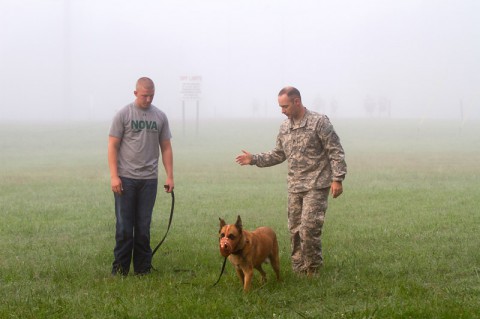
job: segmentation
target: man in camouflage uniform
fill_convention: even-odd
[[[277,137],[276,146],[272,151],[256,154],[252,154],[243,150],[241,154],[236,157],[236,162],[241,165],[255,165],[259,167],[267,167],[282,163],[288,159],[288,223],[291,239],[291,256],[293,271],[311,276],[316,274],[323,262],[321,240],[322,228],[328,204],[328,196],[330,192],[334,199],[343,193],[342,183],[347,171],[344,153],[340,140],[327,116],[310,111],[303,106],[300,93],[295,87],[285,87],[278,93],[278,101],[284,115],[289,118],[282,123]]]

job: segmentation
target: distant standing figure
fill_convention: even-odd
[[[342,183],[347,172],[344,151],[339,138],[327,116],[309,110],[303,106],[299,90],[293,87],[285,87],[278,93],[278,102],[283,114],[289,117],[281,124],[275,148],[268,152],[253,154],[243,150],[241,154],[236,157],[236,162],[241,165],[255,165],[259,167],[267,167],[279,164],[287,160],[288,164],[288,227],[290,232],[292,268],[295,272],[311,276],[316,274],[323,263],[321,235],[328,203],[328,196],[330,192],[335,199],[343,193]]]
[[[171,193],[174,187],[173,166],[173,156],[169,123],[166,114],[151,104],[155,93],[155,86],[151,79],[143,77],[137,81],[134,93],[136,97],[134,101],[123,108],[115,115],[109,132],[108,149],[108,161],[111,178],[111,188],[114,194],[115,203],[116,225],[114,256],[112,267],[112,275],[128,275],[133,255],[134,273],[140,275],[148,274],[151,270],[152,250],[150,246],[150,227],[153,209],[156,199],[158,180],[158,163],[161,150],[162,162],[166,172],[165,191]]]

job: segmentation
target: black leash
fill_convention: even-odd
[[[171,208],[168,226],[167,225],[167,230],[163,238],[162,239],[155,248],[152,253],[152,257],[163,243],[166,238],[168,233],[170,229],[173,218],[174,209],[175,199],[174,191],[172,189],[171,196],[172,200],[171,204]],[[224,260],[220,274],[217,280],[212,286],[212,287],[216,286],[219,282],[224,272],[227,259],[225,256]]]
[[[167,230],[163,238],[155,248],[152,253],[152,258],[158,249],[162,244],[166,238],[170,228],[172,222],[174,210],[175,198],[174,192],[172,189],[171,194],[171,198],[172,198],[170,215]]]
[[[226,263],[227,259],[227,257],[225,257],[224,260],[222,267],[221,272],[218,279],[212,287],[216,286],[220,280],[225,268]]]

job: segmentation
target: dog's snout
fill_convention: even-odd
[[[229,244],[228,240],[226,240],[226,237],[224,240],[223,238],[220,242],[221,247],[224,248],[229,248],[230,245]]]
[[[220,241],[220,251],[222,255],[222,256],[227,257],[231,252],[231,248],[230,243],[229,243],[227,238],[222,238]]]

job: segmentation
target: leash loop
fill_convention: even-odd
[[[174,191],[172,189],[171,194],[171,198],[172,200],[171,204],[171,208],[168,226],[167,229],[167,230],[164,236],[157,246],[155,248],[152,253],[152,257],[163,243],[166,238],[168,233],[170,229],[173,218],[174,209],[175,199]]]
[[[162,245],[165,240],[170,229],[172,223],[174,210],[175,198],[174,192],[172,189],[171,196],[172,200],[171,205],[171,209],[170,214],[169,221],[165,235],[155,248],[152,253],[152,258],[156,252],[161,245]],[[216,286],[219,282],[224,272],[226,264],[227,258],[225,256],[222,266],[220,274],[217,280],[212,286],[212,287]]]

